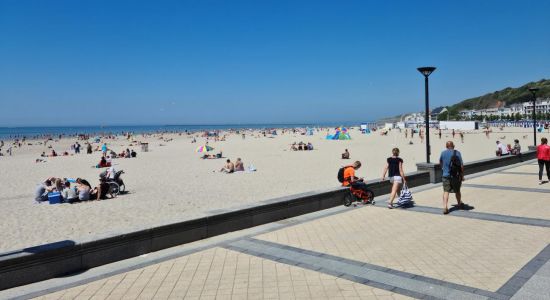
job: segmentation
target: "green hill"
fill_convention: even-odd
[[[482,96],[469,99],[460,102],[450,107],[449,109],[452,113],[456,113],[461,110],[472,109],[483,109],[497,107],[501,106],[505,103],[506,106],[517,103],[520,103],[528,101],[532,101],[532,94],[528,89],[532,87],[537,87],[540,89],[537,93],[537,98],[542,97],[550,97],[550,80],[543,79],[537,82],[531,82],[517,88],[508,87],[502,90],[487,94]]]

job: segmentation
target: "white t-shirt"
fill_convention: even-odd
[[[500,149],[501,150],[501,154],[504,155],[509,154],[509,152],[507,148],[507,146],[502,143],[499,143],[497,147],[497,149]]]
[[[108,168],[108,172],[107,172],[109,176],[107,177],[110,179],[114,179],[116,171],[114,167],[112,166]]]

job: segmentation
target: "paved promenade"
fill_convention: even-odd
[[[550,183],[539,185],[534,161],[469,177],[464,183],[463,198],[469,210],[451,210],[450,215],[442,215],[441,190],[440,184],[412,189],[416,206],[408,209],[386,209],[385,197],[379,197],[376,206],[338,207],[197,242],[100,267],[83,273],[0,292],[0,298],[13,297],[47,299],[408,299],[550,299]],[[450,204],[457,203],[451,195]]]

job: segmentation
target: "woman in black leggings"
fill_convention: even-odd
[[[546,138],[541,138],[541,143],[537,148],[537,156],[539,168],[539,184],[543,183],[542,179],[543,171],[544,167],[546,169],[546,173],[549,181],[550,181],[550,146],[547,144],[548,142]]]

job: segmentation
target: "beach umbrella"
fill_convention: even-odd
[[[205,152],[207,152],[213,150],[214,148],[210,146],[206,145],[204,146],[199,146],[196,150],[196,152],[200,153]]]

